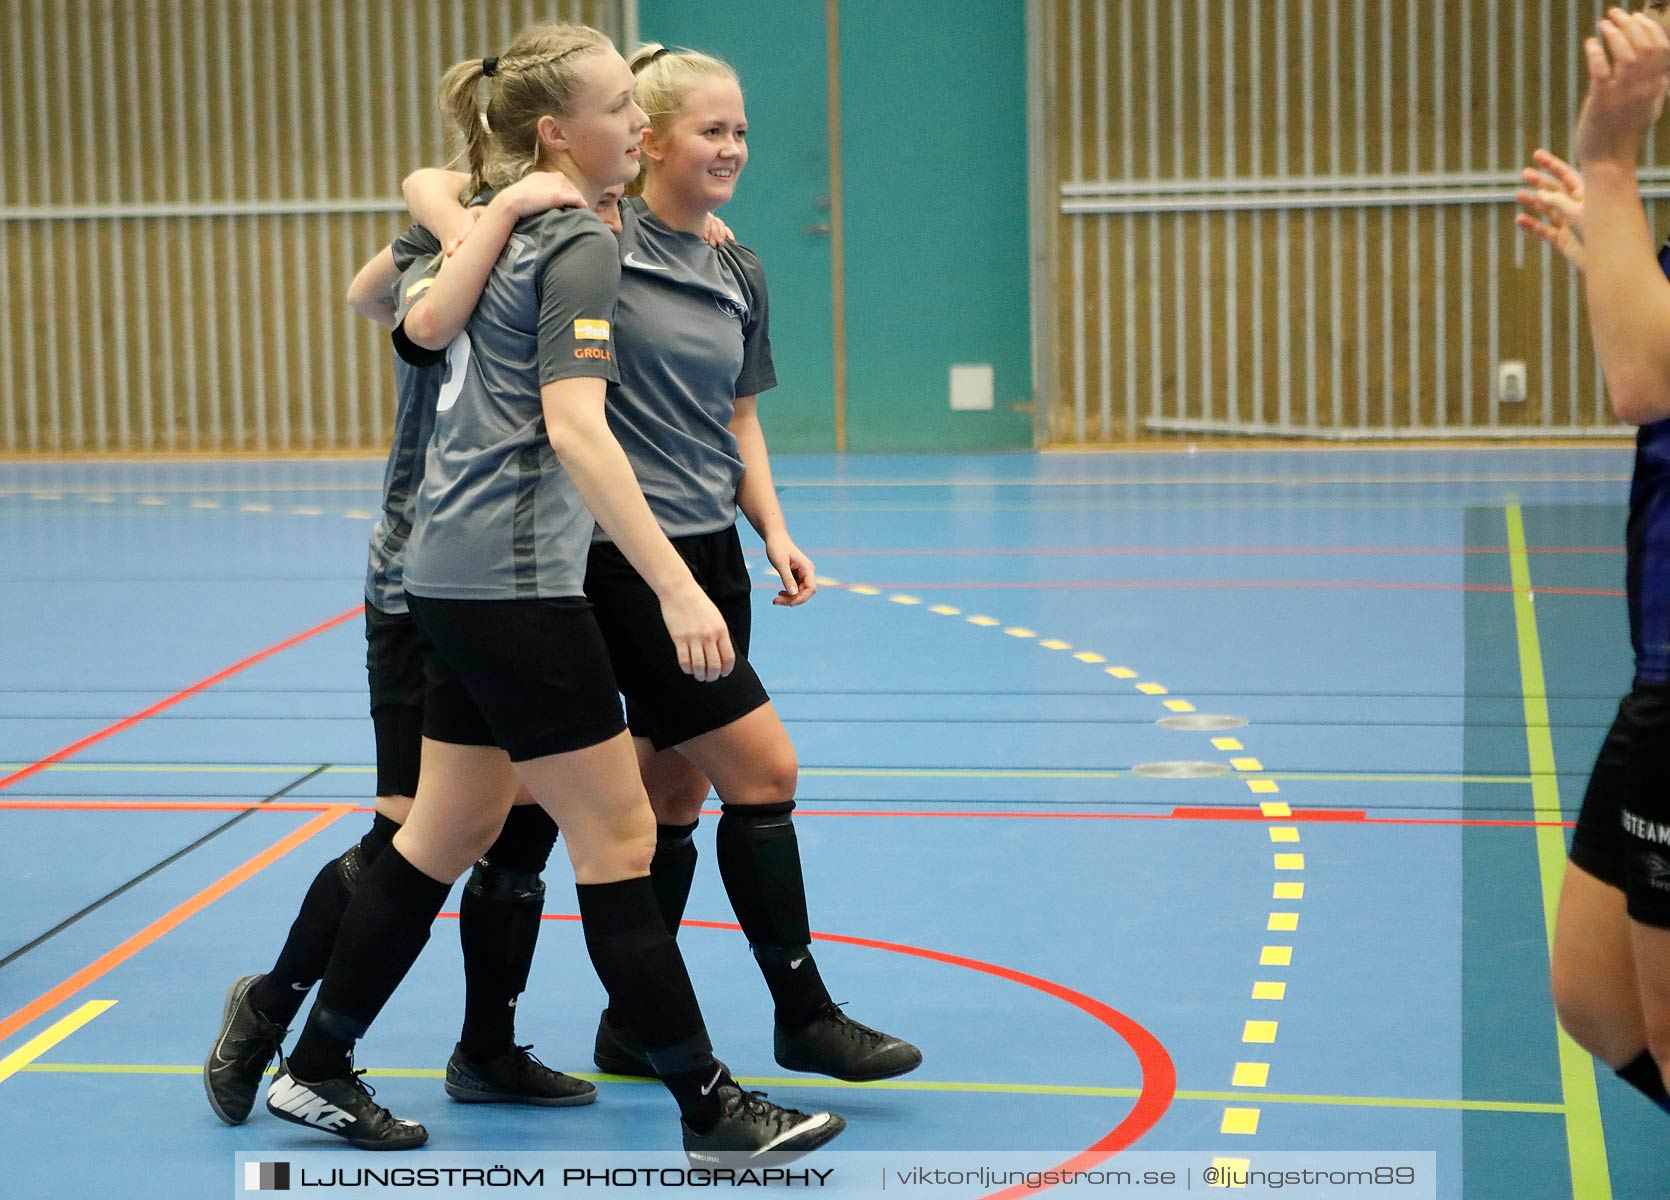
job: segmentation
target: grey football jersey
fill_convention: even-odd
[[[441,389],[406,562],[405,582],[408,592],[426,597],[472,599],[528,599],[581,596],[587,550],[594,523],[550,446],[541,403],[542,385],[575,376],[617,380],[611,330],[620,275],[618,251],[613,235],[590,210],[551,210],[519,222],[490,276],[467,327],[447,349],[447,378]]]
[[[732,243],[716,250],[698,236],[670,229],[637,201],[622,205],[622,274],[615,332],[620,362],[620,384],[609,389],[609,425],[628,456],[654,514],[669,538],[726,529],[736,522],[736,493],[744,468],[730,427],[736,398],[765,391],[777,384],[770,351],[767,294],[763,267],[752,251]]]
[[[369,603],[388,614],[407,612],[403,577],[404,551],[411,532],[417,491],[434,422],[434,408],[445,372],[439,366],[443,356],[436,353],[428,365],[416,365],[398,353],[393,355],[396,398],[394,432],[383,479],[382,514],[372,533],[364,593]],[[422,293],[424,279],[432,279],[438,269],[439,242],[425,229],[414,225],[391,243],[396,266],[402,273],[395,286],[397,327]]]

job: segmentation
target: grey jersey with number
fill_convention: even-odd
[[[609,424],[629,458],[654,514],[669,538],[725,530],[736,522],[736,494],[744,469],[730,424],[736,398],[761,393],[777,384],[770,351],[766,286],[763,268],[752,251],[732,243],[716,250],[697,235],[672,230],[636,201],[622,205],[622,274],[615,332],[620,361],[620,382],[609,390]]]
[[[435,354],[422,366],[397,353],[393,356],[396,393],[394,432],[383,479],[382,514],[371,536],[365,591],[367,601],[384,612],[397,614],[407,612],[403,577],[404,551],[411,532],[417,491],[422,479],[426,453],[434,423],[435,404],[445,373],[438,367],[444,356]],[[394,290],[397,326],[423,292],[424,280],[433,278],[438,268],[439,243],[427,230],[415,225],[392,242],[395,264],[401,273]]]
[[[617,380],[611,331],[620,274],[617,244],[605,225],[589,210],[549,210],[519,223],[491,273],[467,327],[447,349],[447,378],[441,391],[406,562],[406,590],[424,597],[471,599],[529,599],[581,596],[587,551],[594,523],[550,446],[541,403],[542,385],[575,376]]]

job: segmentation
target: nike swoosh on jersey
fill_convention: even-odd
[[[669,271],[671,268],[648,263],[636,258],[634,253],[628,252],[623,261],[624,265],[638,269],[663,272]]]

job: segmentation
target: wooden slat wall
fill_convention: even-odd
[[[611,0],[0,0],[0,451],[291,451],[380,449],[387,434],[392,401],[386,336],[348,313],[341,299],[356,268],[401,227],[398,181],[412,167],[441,161],[443,126],[432,96],[441,73],[453,60],[502,48],[527,22],[554,18],[584,21],[614,33],[618,5]]]
[[[1573,273],[1549,249],[1526,245],[1511,223],[1516,172],[1538,144],[1564,152],[1581,95],[1579,45],[1602,6],[1590,0],[1128,0],[1043,0],[1045,110],[1056,168],[1052,332],[1056,381],[1046,437],[1058,444],[1129,440],[1182,431],[1377,437],[1436,432],[1578,433],[1610,427]],[[1528,362],[1530,398],[1518,406],[1495,403],[1495,363],[1506,358]],[[1284,202],[1339,194],[1341,177],[1362,177],[1336,207],[1284,208]],[[1168,184],[1164,199],[1207,211],[1129,212],[1154,198],[1154,184]],[[1663,123],[1648,168],[1670,159]]]

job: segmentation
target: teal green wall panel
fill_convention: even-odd
[[[1018,0],[840,0],[849,447],[854,450],[972,450],[1031,446],[1031,418],[1010,405],[1031,399],[1024,8]],[[830,240],[806,230],[827,217],[818,202],[829,194],[826,14],[824,0],[639,0],[642,37],[707,50],[735,64],[749,105],[751,157],[734,202],[720,214],[764,260],[771,288],[773,345],[782,386],[762,399],[762,420],[775,450],[833,449],[833,359]],[[996,408],[989,412],[950,412],[947,375],[952,362],[994,365]]]
[[[1031,394],[1024,7],[1018,0],[842,0],[840,7],[848,386],[848,446],[855,451],[1030,447],[1032,418],[1009,407]],[[990,412],[951,412],[947,373],[952,363],[993,363],[996,408]]]
[[[770,445],[777,450],[829,451],[834,445],[830,238],[804,232],[807,226],[828,218],[818,204],[829,192],[825,5],[811,0],[727,0],[720,4],[673,0],[639,0],[641,38],[713,53],[736,67],[744,89],[749,120],[750,159],[732,203],[719,214],[764,261],[770,291],[772,340],[780,387],[762,397],[760,412]]]

